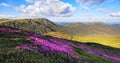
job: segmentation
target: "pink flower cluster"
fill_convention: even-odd
[[[68,54],[73,55],[74,53],[73,49],[71,49],[73,48],[68,45],[58,41],[57,42],[53,40],[52,41],[47,38],[47,40],[36,37],[32,36],[28,37],[31,38],[33,41],[34,39],[34,45],[41,45],[41,47],[45,49],[49,48],[50,51],[53,51],[64,52]],[[44,36],[44,38],[45,38],[45,37]]]
[[[26,44],[21,44],[23,45],[17,46],[15,48],[16,50],[21,49],[33,51],[36,51],[37,47]]]
[[[35,42],[33,42],[34,46],[25,45],[17,46],[16,45],[16,49],[20,49],[21,48],[26,50],[30,50],[35,52],[39,52],[44,54],[48,56],[51,55],[59,53],[68,53],[66,54],[73,56],[71,57],[75,57],[79,58],[79,57],[75,55],[75,52],[72,47],[73,46],[83,50],[89,53],[102,57],[112,60],[117,61],[115,62],[120,62],[120,58],[115,56],[112,56],[103,52],[104,51],[97,50],[85,45],[79,44],[77,44],[77,45],[69,41],[61,39],[49,37],[44,36],[35,34],[34,35],[27,37]]]

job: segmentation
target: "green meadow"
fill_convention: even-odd
[[[74,36],[60,32],[52,32],[45,34],[48,35],[59,38],[71,40],[85,43],[90,42],[96,43],[104,45],[113,47],[118,48],[120,48],[120,36]]]

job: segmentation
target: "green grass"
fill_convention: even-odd
[[[54,55],[48,57],[43,55],[44,54],[38,53],[37,53],[30,51],[20,50],[15,51],[14,53],[6,54],[2,55],[4,54],[0,54],[0,59],[2,59],[1,63],[2,62],[5,63],[3,62],[8,63],[69,63],[67,62],[72,63],[76,63],[76,61],[71,61],[72,59],[71,60],[66,56],[62,54],[58,54]]]
[[[107,59],[105,59],[101,57],[96,56],[92,54],[88,53],[87,52],[75,47],[74,46],[74,50],[75,50],[77,55],[81,57],[83,62],[86,63],[114,63],[114,62]]]
[[[69,63],[67,62],[72,63],[77,63],[77,61],[74,61],[76,60],[70,58],[66,55],[61,53],[59,54],[55,54],[50,56],[46,56],[41,53],[37,53],[37,52],[22,50],[24,49],[15,50],[15,46],[17,46],[23,44],[31,44],[31,43],[26,37],[26,35],[17,33],[0,33],[0,63]]]
[[[55,37],[69,40],[76,41],[80,42],[85,43],[89,42],[96,43],[108,46],[118,48],[120,48],[120,36],[80,36],[70,35],[65,33],[57,32],[52,32],[45,34],[53,37]]]
[[[15,46],[17,46],[23,44],[32,44],[31,41],[26,38],[27,36],[23,34],[19,33],[15,32],[17,33],[12,32],[14,33],[8,33],[0,32],[0,63],[78,63],[78,61],[80,61],[79,63],[115,63],[111,61],[104,58],[99,57],[95,55],[88,53],[87,52],[77,48],[73,47],[75,51],[76,55],[78,55],[80,58],[77,59],[69,57],[70,56],[63,54],[65,53],[53,54],[55,55],[45,56],[44,54],[31,51],[23,50],[24,49],[15,50]],[[106,47],[104,46],[99,46],[102,47]],[[96,46],[92,46],[90,47],[94,47]],[[112,48],[111,50],[113,50]],[[119,53],[118,51],[117,53]]]
[[[21,44],[26,44],[31,42],[28,40],[27,41],[25,35],[21,34],[13,33],[6,33],[4,34],[0,33],[0,51],[2,54],[5,50],[6,52],[9,51],[14,50],[15,46],[17,46]],[[16,36],[19,35],[19,37],[17,39]],[[10,36],[11,36],[11,37],[10,38]],[[14,37],[15,37],[15,38],[14,39]],[[3,52],[2,53],[2,51],[3,51]]]
[[[120,48],[120,36],[113,37],[115,36],[111,37],[107,36],[97,37],[88,36],[84,37],[75,36],[73,39],[73,40],[78,41],[80,41],[84,43],[89,42],[97,43],[100,44],[113,47],[118,48]]]

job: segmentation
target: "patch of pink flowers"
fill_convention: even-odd
[[[36,51],[37,47],[26,44],[21,44],[23,45],[17,46],[15,48],[16,50],[21,49],[33,51]]]
[[[112,56],[103,52],[104,51],[96,50],[94,49],[84,45],[80,45],[80,43],[78,47],[77,45],[77,47],[88,52],[92,54],[106,58],[112,60],[116,61],[118,63],[120,62],[120,57]]]
[[[36,37],[32,36],[28,37],[34,41],[34,45],[41,45],[41,47],[45,49],[49,48],[50,51],[55,51],[62,52],[72,55],[74,55],[74,50],[72,49],[73,48],[68,45],[61,42],[61,44],[59,41],[55,43],[54,41],[50,41],[49,39],[47,40]]]
[[[75,52],[72,47],[73,47],[73,46],[83,50],[87,52],[101,57],[112,60],[117,61],[115,62],[120,63],[120,57],[116,56],[110,55],[106,53],[101,50],[97,50],[85,45],[81,44],[75,44],[70,41],[65,40],[56,38],[49,37],[45,36],[29,31],[17,29],[10,27],[4,26],[0,26],[0,32],[9,33],[7,32],[12,32],[12,33],[16,32],[26,34],[24,35],[30,36],[27,38],[31,39],[31,43],[34,43],[32,44],[25,44],[19,45],[15,47],[16,50],[21,49],[32,51],[40,53],[42,53],[48,56],[50,55],[62,53],[66,53],[71,56],[77,57],[79,57],[75,55]]]

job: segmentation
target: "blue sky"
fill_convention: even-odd
[[[66,21],[67,22],[120,22],[120,0],[0,0],[0,18],[40,18],[42,17],[50,19],[51,21],[60,22]]]

